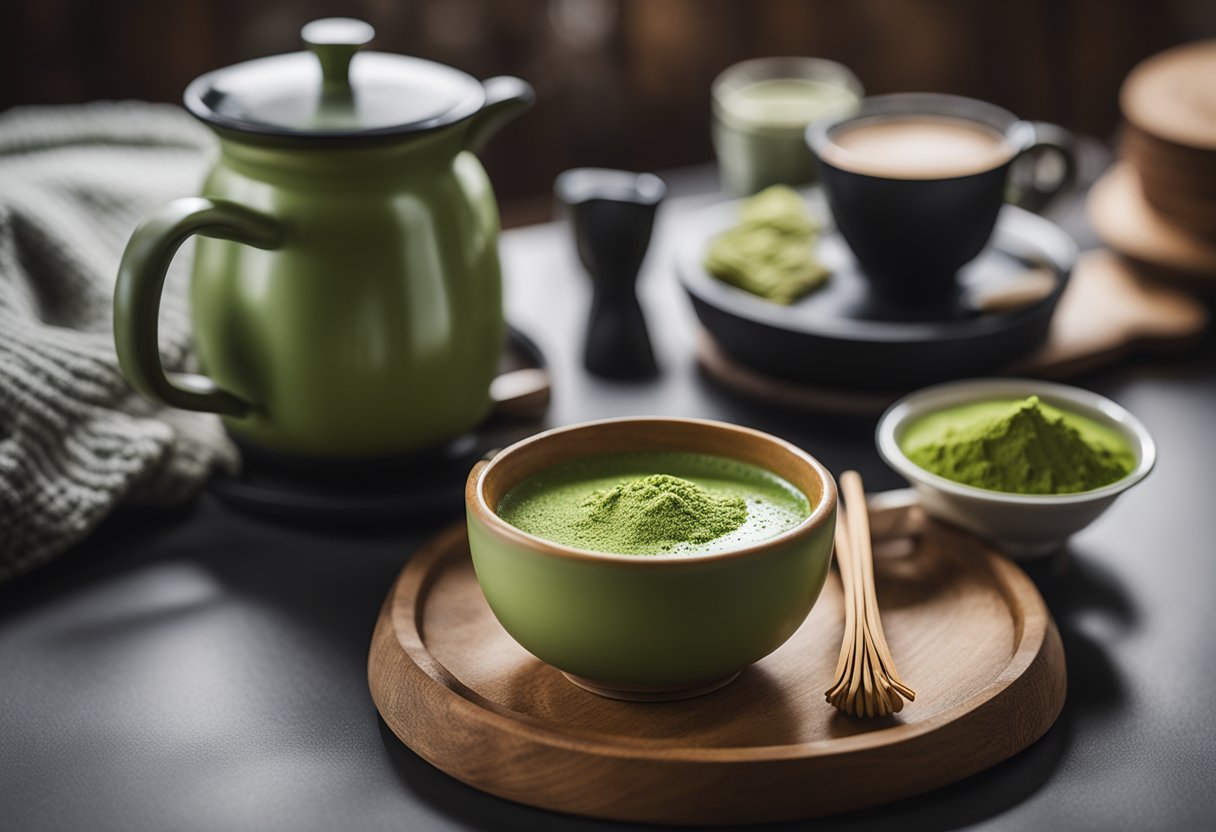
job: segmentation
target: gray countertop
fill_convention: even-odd
[[[0,589],[0,829],[446,830],[473,829],[581,830],[614,826],[535,810],[484,795],[447,777],[411,753],[381,724],[367,691],[365,663],[372,624],[391,582],[425,533],[393,530],[325,531],[250,518],[207,495],[180,513],[120,513],[76,551]],[[1137,359],[1080,381],[1135,411],[1158,439],[1160,458],[1156,473],[1075,540],[1063,556],[1031,567],[1063,633],[1069,671],[1069,698],[1059,722],[1031,749],[962,783],[899,804],[816,822],[814,829],[1165,829],[1216,826],[1216,699],[1208,685],[1216,676],[1216,509],[1216,343],[1211,340],[1185,359]],[[553,424],[631,413],[712,417],[772,431],[807,448],[832,469],[857,468],[876,491],[903,484],[879,460],[872,443],[873,421],[782,412],[733,398],[699,375],[693,355],[693,319],[669,266],[681,219],[704,195],[665,205],[641,285],[663,375],[651,384],[610,383],[589,377],[579,367],[579,341],[589,298],[563,227],[539,226],[508,232],[503,239],[509,317],[545,348],[554,374]]]

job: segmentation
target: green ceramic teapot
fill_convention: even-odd
[[[486,417],[503,338],[497,209],[490,183],[474,152],[492,132],[532,102],[532,88],[517,78],[498,77],[483,83],[453,68],[407,56],[356,51],[374,35],[366,22],[335,18],[308,23],[302,34],[311,50],[241,63],[197,78],[185,92],[185,106],[219,136],[219,155],[198,196],[166,204],[135,231],[121,261],[115,296],[115,339],[122,370],[137,390],[163,405],[220,413],[236,438],[264,449],[303,457],[382,457],[427,449],[470,429]],[[181,243],[197,235],[190,299],[198,354],[205,375],[165,373],[157,350],[157,318],[165,271]]]

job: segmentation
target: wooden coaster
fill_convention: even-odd
[[[1153,56],[1136,67],[1122,86],[1120,102],[1127,124],[1122,144],[1122,155],[1140,171],[1140,190],[1148,205],[1172,226],[1207,238],[1208,247],[1216,247],[1216,40],[1188,44]],[[1162,246],[1173,238],[1167,233]]]
[[[1087,211],[1094,229],[1107,245],[1131,258],[1168,269],[1179,274],[1180,279],[1195,287],[1216,288],[1216,239],[1210,239],[1182,228],[1161,215],[1145,198],[1137,169],[1125,162],[1116,165],[1094,184],[1087,199]]]
[[[499,625],[482,596],[470,560],[464,526],[451,527],[416,552],[387,597],[372,638],[368,669],[371,694],[386,723],[405,744],[442,771],[491,794],[547,809],[621,821],[692,824],[753,823],[818,816],[895,800],[954,782],[1012,756],[1040,738],[1060,713],[1066,689],[1064,654],[1056,628],[1036,588],[1021,570],[967,533],[925,519],[919,509],[907,505],[873,512],[874,538],[891,541],[878,549],[875,579],[889,642],[904,678],[919,694],[898,716],[868,720],[850,718],[834,710],[823,697],[833,678],[843,629],[841,588],[834,572],[810,616],[790,641],[717,692],[681,702],[635,703],[605,699],[578,687],[519,647]]]
[[[1211,239],[1216,238],[1216,152],[1190,148],[1162,140],[1129,124],[1124,127],[1120,153],[1140,173],[1140,183],[1144,199],[1165,221],[1195,235]]]
[[[1216,151],[1216,40],[1206,40],[1180,46],[1152,56],[1134,68],[1125,81],[1120,94],[1120,106],[1126,119],[1141,130],[1171,142],[1193,148]]]
[[[1191,294],[1142,276],[1139,271],[1108,250],[1083,253],[1054,315],[1047,340],[1031,354],[1001,372],[1008,375],[1064,379],[1083,374],[1140,351],[1165,352],[1184,350],[1195,343],[1209,323],[1206,306]],[[747,397],[785,407],[815,412],[875,416],[900,397],[902,392],[872,392],[810,387],[778,379],[751,370],[725,353],[703,330],[697,347],[701,368],[718,383]]]

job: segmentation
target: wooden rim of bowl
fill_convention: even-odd
[[[763,553],[814,533],[836,511],[837,493],[833,477],[818,460],[793,444],[757,430],[721,422],[691,418],[627,417],[586,422],[549,430],[515,443],[473,467],[466,484],[466,506],[498,539],[551,556],[583,561],[609,562],[643,568],[657,568],[734,559]],[[631,452],[650,453],[681,452],[711,455],[751,464],[780,476],[804,493],[811,511],[799,524],[773,537],[755,543],[712,553],[637,555],[597,552],[556,543],[520,530],[500,518],[495,509],[507,490],[531,475],[570,460],[592,456]]]

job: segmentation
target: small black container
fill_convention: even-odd
[[[659,372],[645,320],[636,292],[636,279],[650,242],[656,211],[666,192],[665,183],[655,175],[604,169],[582,168],[565,171],[555,181],[555,193],[569,217],[580,259],[593,282],[593,299],[585,338],[584,365],[592,374],[622,380],[651,378]]]

